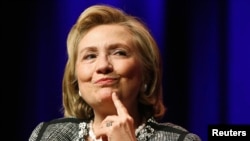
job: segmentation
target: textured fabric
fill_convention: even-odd
[[[74,118],[62,118],[54,120],[53,120],[49,122],[45,122],[39,123],[33,131],[29,139],[29,141],[85,141],[85,139],[79,137],[79,130],[80,132],[79,125],[81,123],[87,123],[85,124],[88,125],[90,121],[81,121]],[[190,133],[185,129],[181,127],[171,123],[159,123],[157,122],[153,119],[149,119],[146,123],[146,125],[141,129],[137,135],[137,140],[140,141],[201,141],[201,140],[196,134]],[[88,130],[86,125],[86,133]]]

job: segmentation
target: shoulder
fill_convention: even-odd
[[[195,134],[190,132],[185,128],[181,126],[171,123],[167,122],[168,123],[160,123],[157,125],[155,126],[158,126],[158,131],[162,131],[166,133],[166,135],[172,135],[172,137],[178,137],[178,141],[201,141],[201,139]]]
[[[78,138],[78,129],[79,131],[78,124],[83,121],[75,118],[59,118],[50,121],[44,122],[39,123],[35,128],[32,133],[29,139],[29,141],[41,140],[45,140],[56,139],[59,141],[63,140],[61,141],[74,140],[77,136]]]
[[[150,137],[152,141],[160,140],[164,140],[181,141],[201,141],[200,137],[199,136],[195,134],[190,132],[186,129],[181,126],[174,124],[169,122],[161,123],[158,122],[153,119],[149,119],[144,129],[144,135],[146,131],[146,134]]]
[[[65,123],[68,124],[66,123],[73,124],[77,124],[81,122],[82,121],[76,118],[70,117],[64,117],[62,118],[54,119],[50,121],[44,123],[51,124],[58,124]]]

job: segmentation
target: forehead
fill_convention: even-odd
[[[126,28],[123,26],[115,24],[110,24],[112,25],[100,25],[92,28],[87,32],[83,38],[93,37],[96,38],[100,37],[111,38],[111,37],[113,38],[117,37],[118,38],[127,38],[131,37],[131,35],[127,28]],[[108,35],[110,36],[107,36]]]
[[[101,25],[94,27],[87,32],[82,38],[79,43],[80,48],[87,46],[99,46],[113,44],[123,44],[128,46],[132,46],[132,40],[133,38],[131,32],[129,32],[129,30],[123,26],[115,24],[112,24],[108,25]]]

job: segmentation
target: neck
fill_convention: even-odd
[[[93,120],[91,120],[89,126],[89,135],[88,140],[93,141],[107,141],[107,138],[99,138],[97,139],[94,132],[94,125]],[[138,123],[142,123],[140,125],[136,124],[138,125],[134,126],[135,132],[134,130],[136,137],[140,131],[140,130],[144,128],[145,124],[144,121],[143,123],[141,119],[140,122],[136,122]]]
[[[134,122],[134,129],[135,129],[143,123],[144,121],[143,117],[140,116],[138,110],[137,112],[137,108],[135,108],[131,111],[129,111],[130,116],[133,118]],[[106,114],[101,114],[97,112],[94,111],[94,116],[95,114],[93,121],[93,129],[99,128],[103,120],[108,116],[110,115]],[[115,113],[114,115],[116,115]]]

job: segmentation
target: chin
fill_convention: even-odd
[[[110,100],[112,100],[112,96],[111,93],[100,93],[102,94],[98,94],[99,99],[101,99],[101,101]]]

